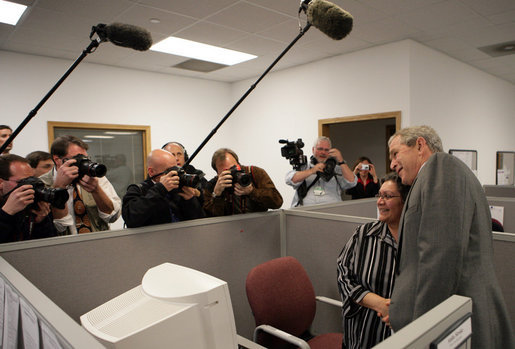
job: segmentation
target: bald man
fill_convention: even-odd
[[[180,179],[176,170],[172,169],[177,165],[176,157],[166,150],[156,149],[151,152],[147,159],[147,179],[139,184],[132,184],[127,188],[127,192],[123,199],[122,210],[122,216],[128,228],[175,222],[205,217],[206,216],[198,199],[197,189],[185,186],[180,186]]]

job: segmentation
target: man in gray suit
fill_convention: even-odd
[[[404,128],[392,136],[388,143],[392,169],[398,173],[403,183],[412,186],[404,207],[399,230],[400,235],[398,272],[391,300],[389,319],[393,330],[400,329],[454,294],[471,297],[473,301],[472,330],[472,347],[477,348],[515,348],[515,341],[504,301],[495,274],[492,257],[492,246],[491,217],[488,204],[481,185],[470,169],[460,160],[443,152],[442,142],[434,130],[426,126]]]

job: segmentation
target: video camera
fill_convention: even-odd
[[[35,192],[34,198],[34,202],[26,208],[37,208],[37,203],[40,201],[48,202],[53,206],[59,209],[64,209],[69,197],[68,191],[63,188],[47,188],[42,180],[38,178],[34,177],[28,177],[19,181],[17,187],[13,189],[13,190],[21,186],[26,185],[32,185]]]
[[[304,145],[301,138],[294,142],[282,139],[278,142],[286,145],[281,148],[281,153],[282,157],[284,157],[289,160],[290,165],[292,165],[294,170],[299,171],[307,162],[307,157],[303,153],[302,149]]]

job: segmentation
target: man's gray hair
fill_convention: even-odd
[[[329,148],[332,148],[332,143],[330,138],[325,136],[319,136],[315,141],[313,147],[316,148],[318,144],[322,141],[326,141],[329,142]]]
[[[416,126],[404,128],[398,131],[392,136],[390,138],[388,142],[388,147],[395,137],[399,136],[400,142],[410,147],[412,147],[416,144],[416,140],[420,137],[424,138],[428,146],[432,153],[443,152],[443,147],[441,139],[433,128],[424,125],[422,126]]]

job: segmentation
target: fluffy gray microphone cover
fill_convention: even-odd
[[[310,23],[332,39],[336,40],[340,40],[347,36],[351,32],[353,25],[353,18],[351,14],[332,3],[324,0],[315,0],[309,4],[307,11],[308,22]]]
[[[125,24],[119,23],[113,23],[113,24],[106,26],[106,31],[107,39],[111,42],[116,45],[130,48],[141,51],[146,51],[151,47],[152,43],[152,38],[150,32],[144,28],[132,25]]]

